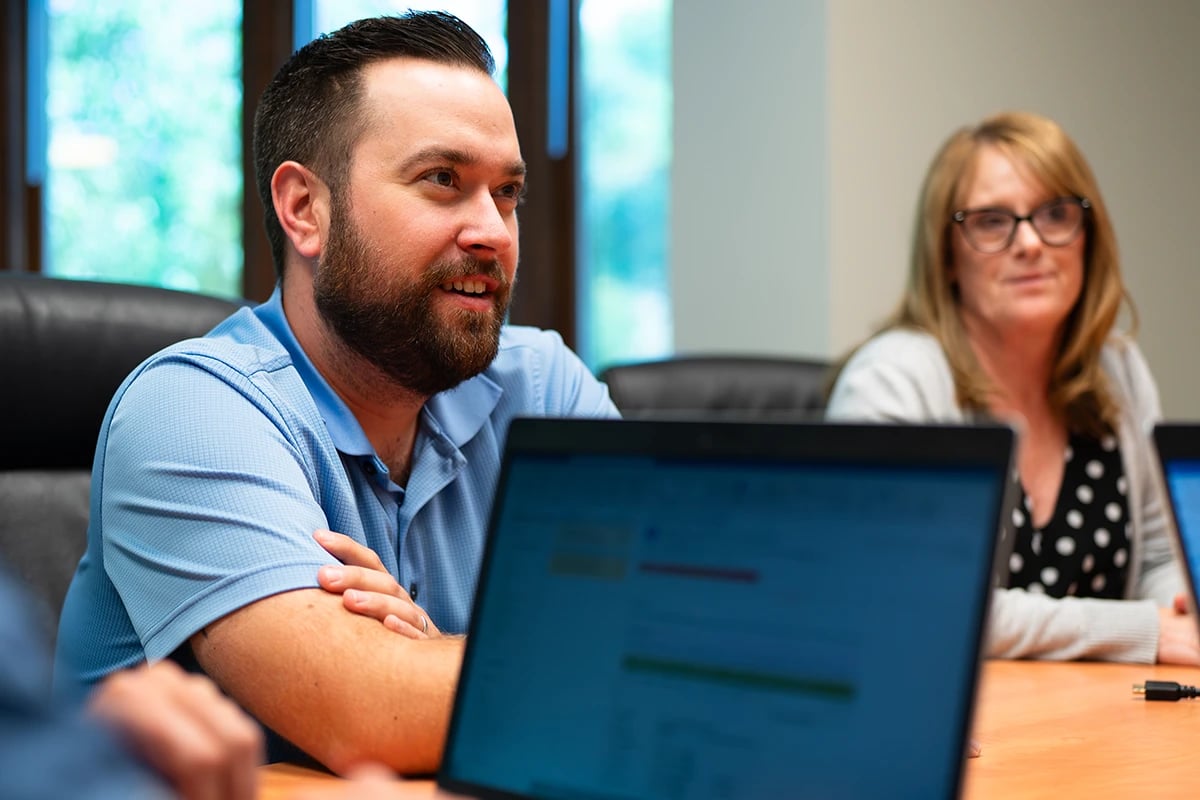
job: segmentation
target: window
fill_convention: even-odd
[[[579,6],[576,119],[577,141],[577,304],[575,341],[584,360],[595,369],[616,362],[663,356],[672,349],[667,260],[671,101],[670,70],[670,0],[584,0]],[[497,60],[497,77],[504,86],[507,62],[505,0],[460,0],[426,5],[461,16],[485,37]],[[411,5],[403,0],[373,1],[315,0],[314,34],[331,31],[359,17],[403,11]],[[563,142],[547,141],[553,157],[567,156]],[[543,191],[536,174],[531,175],[531,193]]]
[[[580,135],[578,208],[581,220],[578,226],[579,316],[578,348],[582,357],[595,370],[614,363],[662,357],[670,353],[672,332],[668,262],[672,98],[670,64],[671,0],[583,0],[580,17],[578,128]]]
[[[0,130],[0,269],[43,271],[52,275],[142,282],[262,301],[275,281],[250,160],[251,121],[260,92],[299,40],[360,17],[408,9],[406,0],[215,0],[202,4],[166,5],[148,0],[33,0],[0,6],[0,75],[6,119],[26,121]],[[418,4],[460,14],[487,39],[497,60],[497,78],[508,91],[530,176],[530,195],[521,212],[521,284],[510,313],[513,322],[557,329],[594,369],[616,361],[654,357],[669,352],[671,324],[667,264],[671,99],[670,68],[671,0],[446,0]]]
[[[42,271],[59,276],[121,280],[240,297],[242,264],[240,135],[241,77],[239,60],[241,4],[233,0],[166,6],[154,0],[52,0],[44,6],[44,48],[31,48],[31,56],[44,64],[45,97],[31,95],[30,118],[33,123],[28,169],[33,183],[43,185]]]

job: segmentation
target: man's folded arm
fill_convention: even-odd
[[[413,639],[393,633],[373,619],[347,612],[340,596],[317,589],[303,589],[269,596],[241,608],[211,624],[191,638],[191,646],[201,667],[230,695],[259,720],[339,774],[364,761],[381,762],[404,774],[433,773],[440,763],[465,642],[462,638]]]

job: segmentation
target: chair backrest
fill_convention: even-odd
[[[0,558],[43,605],[39,611],[49,636],[54,634],[66,589],[85,546],[91,467],[100,424],[118,384],[144,359],[173,342],[204,334],[241,305],[235,301],[154,287],[63,279],[0,271],[0,377],[6,384],[0,393]]]
[[[725,355],[689,355],[660,360],[611,366],[599,372],[599,378],[607,384],[613,401],[626,417],[693,415],[755,418],[770,417],[817,417],[823,409],[825,384],[831,364],[823,360],[759,356]]]

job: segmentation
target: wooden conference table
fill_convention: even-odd
[[[968,760],[963,797],[967,800],[992,800],[1002,798],[1159,798],[1200,798],[1200,699],[1150,703],[1132,696],[1131,686],[1149,680],[1172,680],[1191,685],[1200,685],[1200,669],[1183,667],[1014,661],[985,662],[973,734],[982,746],[982,757]],[[300,790],[313,793],[348,788],[340,779],[283,764],[262,767],[260,800],[284,800]],[[395,798],[433,798],[439,796],[432,781],[398,782]]]

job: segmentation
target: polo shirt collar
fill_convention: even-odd
[[[430,423],[431,430],[439,432],[452,442],[456,448],[460,448],[473,438],[489,420],[503,393],[503,389],[485,371],[449,390],[439,393],[428,400],[424,410],[426,418]]]
[[[255,312],[289,354],[293,365],[313,400],[326,425],[331,438],[337,450],[351,456],[376,456],[375,451],[356,418],[342,399],[331,387],[315,367],[295,337],[283,309],[281,288],[277,285],[270,298],[264,303],[256,308]]]
[[[325,421],[335,447],[341,452],[354,456],[375,456],[375,451],[350,409],[314,366],[294,335],[283,309],[281,288],[277,285],[270,298],[255,309],[255,313],[288,352],[297,371]],[[461,448],[484,427],[498,403],[504,390],[485,372],[429,399],[425,405],[422,416],[432,433],[445,437],[457,448]]]

